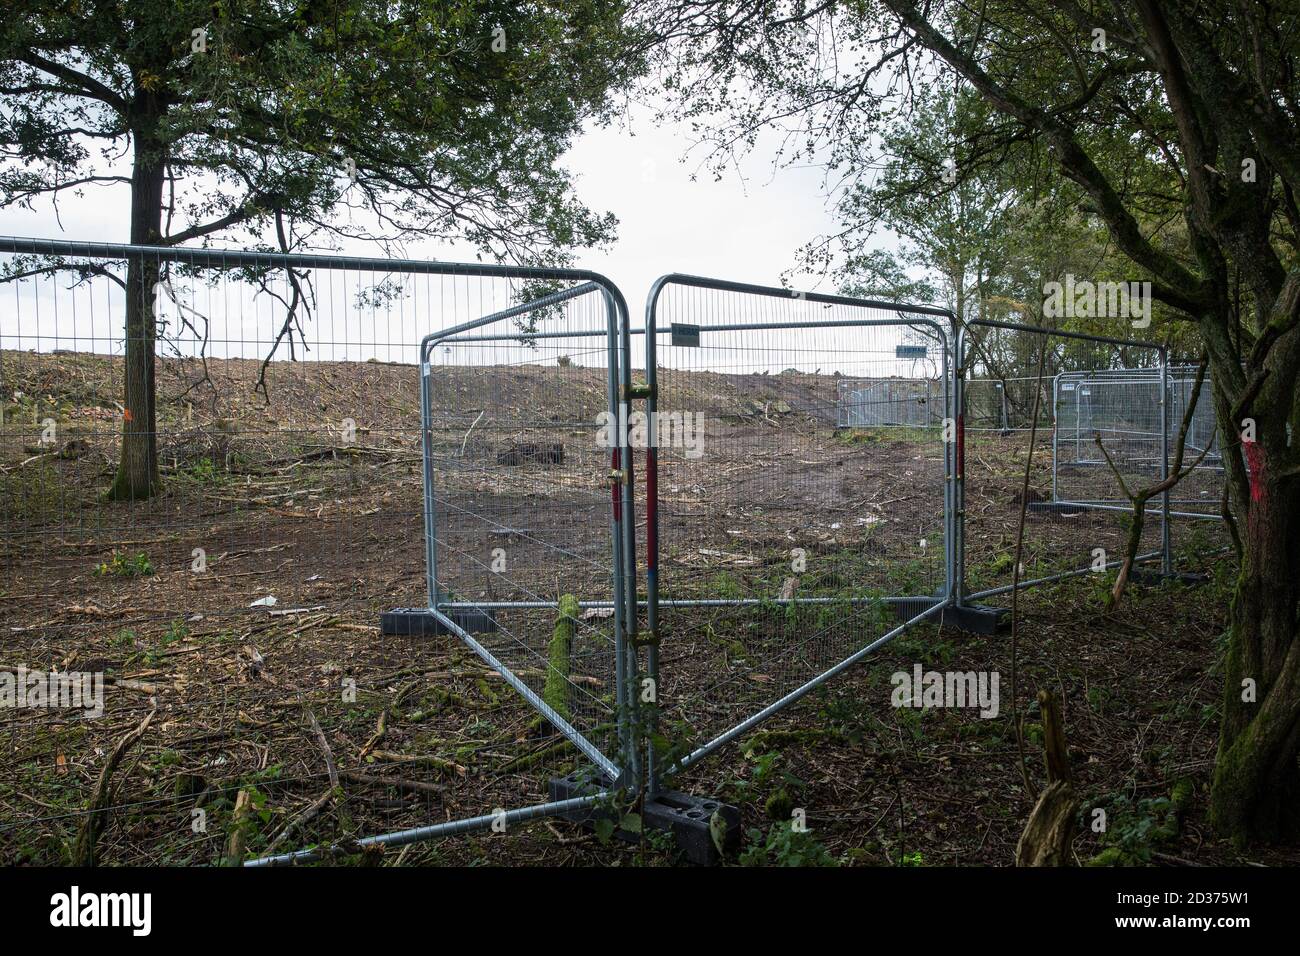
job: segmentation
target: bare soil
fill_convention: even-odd
[[[258,363],[159,361],[163,496],[142,504],[105,503],[100,496],[115,468],[120,363],[106,357],[0,352],[0,634],[0,669],[103,671],[106,708],[100,719],[52,708],[0,710],[0,862],[66,863],[113,746],[153,711],[150,728],[117,768],[96,854],[100,864],[218,863],[236,830],[248,856],[470,816],[546,800],[546,780],[586,764],[494,672],[453,638],[381,636],[381,611],[425,602],[418,380],[414,367],[376,363],[276,363],[268,402],[252,391]],[[1063,696],[1067,731],[1085,808],[1107,808],[1111,835],[1083,831],[1074,848],[1081,862],[1119,841],[1133,857],[1159,865],[1298,861],[1285,851],[1238,851],[1215,840],[1204,824],[1205,790],[1214,758],[1222,635],[1231,570],[1212,531],[1177,526],[1183,568],[1209,572],[1209,584],[1136,589],[1117,610],[1102,609],[1106,575],[1081,577],[1025,592],[1015,697],[1008,640],[922,625],[677,780],[675,786],[721,796],[741,805],[748,848],[793,807],[805,809],[813,837],[844,864],[1008,864],[1031,803],[1022,786],[1013,718],[1023,716],[1030,780],[1043,782],[1033,693],[1048,686]],[[704,742],[892,626],[877,598],[932,593],[943,585],[943,449],[935,434],[918,430],[836,431],[832,376],[677,374],[674,408],[707,410],[704,457],[662,449],[661,584],[664,598],[753,598],[749,606],[666,609],[661,625],[664,734],[677,747]],[[610,594],[608,454],[590,441],[591,424],[606,402],[603,379],[592,369],[441,370],[435,394],[435,448],[451,462],[444,479],[445,585],[459,600],[604,599]],[[546,821],[389,852],[381,863],[661,864],[675,861],[661,840],[610,844],[567,822]],[[1008,583],[1026,436],[987,435],[968,445],[968,559],[973,587]],[[1086,565],[1094,547],[1118,548],[1121,517],[1031,512],[1025,570],[1047,573]],[[1000,714],[891,707],[891,673],[924,668],[1001,673]],[[573,670],[575,722],[608,746],[612,696],[608,618],[586,619]],[[484,639],[539,688],[554,615],[544,610],[500,613],[501,631]],[[1152,842],[1142,822],[1167,820],[1166,798],[1185,779],[1191,791],[1173,836]],[[564,444],[564,460],[497,465],[500,451],[527,442]],[[1050,495],[1050,461],[1039,448],[1032,495]],[[486,566],[499,543],[511,564],[504,576]],[[639,507],[638,563],[646,559],[645,505]],[[234,812],[241,791],[254,809],[238,822]],[[42,421],[57,422],[55,441],[41,444]],[[806,602],[793,610],[776,602],[785,591]],[[806,551],[806,570],[792,570],[794,548]]]

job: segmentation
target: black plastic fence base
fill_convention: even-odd
[[[654,797],[646,800],[641,813],[642,827],[671,833],[678,849],[689,862],[699,865],[715,865],[722,857],[715,840],[713,830],[717,831],[728,854],[738,848],[740,837],[740,812],[736,807],[712,798],[704,798],[675,791],[662,791]],[[575,773],[563,778],[554,778],[549,781],[550,800],[555,801],[591,795],[609,787],[608,781],[592,780],[589,774]],[[619,823],[617,809],[596,806],[563,813],[563,818],[587,826],[594,826],[597,821],[603,819]],[[637,842],[642,835],[624,830],[620,827],[615,830],[615,836],[627,842]]]
[[[994,635],[1007,629],[1010,624],[1010,614],[1007,609],[981,605],[954,605],[943,610],[937,619],[942,626],[954,627],[971,633],[983,635]]]
[[[415,636],[442,635],[452,633],[428,608],[395,608],[381,614],[381,635]],[[497,625],[494,616],[488,611],[468,609],[449,609],[442,613],[468,633],[485,633],[497,631]]]
[[[1176,581],[1187,586],[1197,586],[1207,583],[1210,579],[1210,575],[1201,573],[1183,572],[1174,572],[1166,573],[1162,571],[1148,568],[1134,567],[1130,570],[1129,578],[1130,582],[1140,585],[1157,586],[1167,581]]]
[[[930,620],[942,625],[977,634],[988,635],[999,633],[1009,625],[1008,613],[1005,609],[978,605],[965,605],[946,608]],[[889,603],[899,621],[907,621],[937,604],[942,603],[942,599],[934,597],[916,597],[912,598],[890,598]]]

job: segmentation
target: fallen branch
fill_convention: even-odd
[[[486,408],[480,412],[478,416],[468,429],[462,441],[458,457],[464,458],[467,443],[472,432],[484,416],[486,412]]]
[[[311,728],[322,751],[330,781],[331,789],[337,789],[339,785],[339,777],[334,758],[333,752],[312,708],[308,707],[305,711]]]
[[[112,778],[123,758],[146,732],[157,711],[151,710],[138,727],[120,739],[109,756],[87,807],[88,812],[79,829],[72,856],[72,866],[90,867],[96,865],[95,854],[96,843],[106,826],[108,806],[112,796]]]
[[[388,776],[381,776],[366,774],[355,771],[344,770],[340,772],[340,777],[351,782],[381,786],[386,786],[405,791],[440,796],[445,792],[443,787],[429,783]]]
[[[280,832],[269,844],[269,849],[274,849],[280,845],[308,822],[316,817],[324,807],[333,800],[337,792],[336,786],[332,786],[311,804],[286,824]]]

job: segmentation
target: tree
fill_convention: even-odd
[[[1300,88],[1295,8],[1286,5],[1173,0],[1091,4],[1062,0],[1053,3],[878,0],[660,1],[644,12],[663,40],[663,64],[685,110],[711,126],[717,156],[744,147],[764,128],[782,129],[805,158],[827,148],[832,168],[852,162],[851,144],[875,135],[890,109],[908,109],[937,77],[977,94],[989,110],[988,122],[958,146],[969,156],[1026,143],[1042,151],[1077,195],[1077,213],[1099,226],[1166,308],[1161,321],[1193,324],[1208,354],[1222,450],[1237,519],[1244,524],[1240,569],[1230,613],[1222,724],[1212,788],[1211,817],[1219,832],[1240,842],[1293,840],[1300,836],[1300,644],[1296,638],[1300,577],[1300,436],[1300,206]]]
[[[609,94],[636,70],[637,58],[627,55],[619,5],[590,0],[537,5],[509,0],[324,0],[233,0],[219,4],[178,0],[6,0],[0,24],[0,144],[8,161],[0,170],[0,205],[23,205],[106,184],[128,187],[130,243],[173,246],[241,232],[256,248],[269,228],[280,251],[300,246],[312,238],[366,237],[392,242],[415,237],[464,238],[493,257],[560,265],[568,248],[598,243],[612,236],[613,217],[596,215],[573,199],[569,176],[557,161],[584,120],[608,116]],[[125,290],[125,403],[120,466],[109,496],[121,499],[149,498],[158,488],[154,378],[156,334],[153,304],[161,266],[133,257],[118,281]],[[14,264],[10,277],[65,268],[58,262]],[[280,340],[293,335],[299,304],[297,284]],[[369,226],[347,224],[338,211],[364,208]],[[129,172],[114,162],[113,151],[129,151]]]
[[[974,91],[940,82],[917,90],[911,108],[897,112],[883,133],[876,154],[856,156],[836,206],[839,229],[805,247],[805,266],[832,270],[846,294],[941,303],[963,324],[979,319],[1006,320],[1103,335],[1116,333],[1112,318],[1044,316],[1041,297],[1045,284],[1072,275],[1124,282],[1132,265],[1109,241],[1104,228],[1078,212],[1079,192],[1058,173],[1046,152],[1027,142],[983,143],[981,136],[990,124],[989,107]],[[1033,337],[979,333],[971,337],[977,374],[1002,380],[1003,393],[1022,421],[1029,415],[1033,388],[1010,380],[1012,369],[1033,368],[1037,347]],[[1090,368],[1125,357],[1125,351],[1065,338],[1052,340],[1044,374]],[[1164,325],[1164,338],[1177,355],[1200,356],[1201,346],[1193,325]],[[900,240],[895,250],[869,248],[883,226]],[[1154,352],[1141,353],[1151,362]]]

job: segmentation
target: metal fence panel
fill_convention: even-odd
[[[212,801],[256,789],[276,807],[276,827],[332,786],[317,740],[325,741],[353,801],[319,807],[307,831],[270,832],[267,851],[437,819],[478,818],[488,809],[545,800],[545,785],[530,789],[525,775],[618,769],[615,558],[620,552],[611,468],[620,449],[599,444],[597,413],[609,411],[614,387],[609,343],[626,309],[616,289],[589,272],[433,262],[2,239],[0,248],[0,392],[0,622],[6,635],[5,666],[100,674],[107,719],[79,721],[78,743],[61,740],[62,710],[22,709],[6,722],[5,778],[22,779],[45,808],[0,824],[0,860],[49,862],[44,847],[72,845],[103,760],[125,727],[156,709],[148,744],[170,760],[135,814],[151,838],[110,848],[113,862],[213,862],[222,852],[224,830],[190,830],[195,794],[177,789],[175,777],[205,781]],[[424,461],[437,466],[443,548],[441,603],[517,601],[531,606],[495,611],[497,631],[469,637],[495,650],[501,670],[484,664],[446,637],[381,635],[379,615],[395,606],[427,603]],[[125,434],[148,438],[158,449],[162,493],[136,502],[105,500]],[[154,356],[155,423],[122,402],[127,348]],[[513,679],[540,696],[551,686],[587,750],[568,748],[507,685]],[[551,661],[558,598],[565,593],[583,599],[568,652]],[[496,315],[493,322],[434,344],[421,374],[421,336]],[[583,294],[547,307],[518,307],[548,292],[579,288]],[[391,804],[392,779],[402,780],[403,808],[372,813],[376,792]],[[145,318],[128,339],[127,314]],[[505,330],[506,340],[469,342]],[[437,422],[422,430],[422,407]]]
[[[1009,593],[1017,576],[1014,555],[1016,529],[1023,503],[1027,518],[1023,558],[1018,577],[1022,586],[1117,567],[1124,553],[1132,507],[1121,489],[1121,478],[1132,491],[1160,481],[1167,467],[1166,404],[1147,388],[1152,374],[1160,382],[1165,355],[1159,346],[1128,340],[1050,331],[1007,323],[973,322],[960,335],[958,349],[962,395],[978,382],[990,380],[993,363],[1027,386],[1016,401],[1008,402],[1009,429],[964,431],[959,455],[957,509],[961,517],[957,547],[958,591],[964,601],[988,600]],[[1158,496],[1147,504],[1139,553],[1142,560],[1166,563],[1168,525],[1165,496]],[[1022,490],[1031,440],[1034,447],[1027,496]],[[1041,382],[1033,375],[1042,356],[1044,372]]]
[[[942,397],[947,384],[940,379],[840,379],[838,383],[837,426],[843,428],[860,428],[886,426],[903,426],[926,427],[940,423],[942,416]]]
[[[680,767],[695,762],[786,705],[944,599],[949,575],[945,550],[948,445],[942,440],[948,355],[942,313],[832,296],[825,296],[672,275],[656,282],[648,303],[646,337],[651,409],[667,427],[654,429],[658,442],[647,454],[647,586],[653,645],[650,665],[666,724],[691,747]],[[918,353],[927,364],[929,396],[915,424],[845,426],[847,383],[883,386],[886,407],[919,404],[887,389],[892,378],[915,378]]]
[[[623,703],[625,673],[621,667],[624,621],[621,486],[610,477],[620,466],[622,448],[617,430],[620,312],[606,289],[586,282],[426,338],[421,357],[424,386],[426,524],[429,606],[448,615],[444,623],[517,682],[517,689],[613,779],[619,772],[617,727]],[[557,615],[563,606],[573,609],[572,634],[556,640]],[[490,623],[475,634],[467,619]]]
[[[1157,369],[1105,370],[1059,372],[1054,381],[1056,424],[1054,439],[1054,500],[1115,504],[1126,503],[1122,496],[1103,497],[1119,490],[1094,477],[1094,470],[1109,467],[1093,436],[1104,435],[1112,454],[1122,457],[1134,468],[1145,468],[1149,474],[1159,473],[1167,445],[1161,438],[1161,377]],[[1173,490],[1170,499],[1177,517],[1219,517],[1224,481],[1222,460],[1217,451],[1216,427],[1211,392],[1212,383],[1207,375],[1187,430],[1183,468],[1190,471]],[[1171,367],[1167,385],[1167,420],[1169,456],[1175,454],[1178,436],[1195,381],[1195,369]]]

